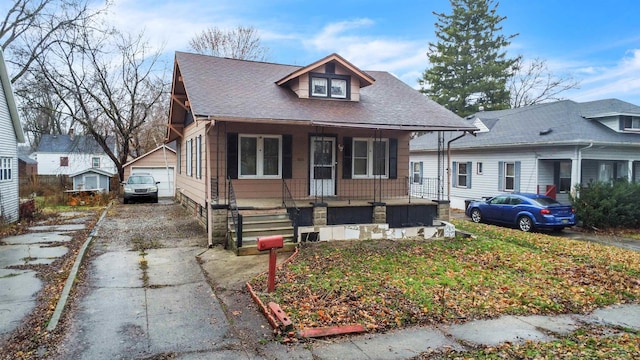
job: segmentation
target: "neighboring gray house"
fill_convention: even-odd
[[[24,142],[24,134],[21,126],[10,80],[7,71],[2,50],[0,48],[0,80],[2,91],[0,91],[0,220],[4,222],[14,222],[18,220],[19,216],[19,193],[18,170],[17,144]]]
[[[569,194],[576,184],[586,185],[591,181],[610,181],[621,178],[640,182],[640,107],[617,99],[607,99],[581,103],[567,100],[506,110],[480,112],[466,118],[468,123],[480,129],[475,136],[467,135],[457,139],[462,133],[441,133],[441,154],[446,153],[448,143],[450,157],[440,156],[440,164],[444,163],[444,199],[450,194],[451,208],[464,208],[465,200],[481,198],[503,192],[530,192],[550,195],[565,203],[569,203]],[[412,140],[410,144],[410,158],[412,170],[412,181],[418,189],[419,183],[438,176],[438,133],[429,133]]]
[[[36,153],[39,175],[70,175],[90,168],[102,170],[111,173],[116,173],[117,171],[115,164],[107,155],[102,148],[91,136],[74,134],[73,129],[67,135],[43,135],[39,143]],[[115,150],[115,142],[109,146]]]

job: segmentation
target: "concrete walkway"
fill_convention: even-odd
[[[36,297],[42,286],[42,282],[37,276],[37,271],[26,269],[16,269],[15,266],[28,265],[41,265],[51,264],[69,251],[65,244],[72,240],[73,233],[85,229],[84,222],[88,220],[85,213],[68,212],[60,214],[63,224],[53,225],[38,225],[28,228],[29,233],[0,239],[0,254],[0,343],[22,323],[23,319],[36,307]]]

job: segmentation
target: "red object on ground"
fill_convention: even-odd
[[[290,319],[277,303],[273,302],[269,302],[268,305],[273,314],[282,324],[285,331],[289,331],[293,328],[293,324]]]
[[[358,324],[352,325],[320,328],[311,328],[299,331],[298,334],[299,337],[309,338],[343,334],[359,332],[365,332],[366,330],[365,326]]]
[[[266,250],[270,250],[269,266],[268,281],[267,292],[273,292],[275,288],[275,276],[277,256],[277,249],[283,247],[283,236],[279,235],[274,235],[272,236],[262,237],[258,238],[257,243],[257,249],[260,251]]]

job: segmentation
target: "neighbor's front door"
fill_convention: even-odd
[[[331,196],[335,195],[335,182],[336,168],[335,145],[336,139],[332,137],[311,137],[310,144],[310,153],[311,157],[310,166],[310,196]]]

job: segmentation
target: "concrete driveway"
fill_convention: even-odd
[[[238,345],[238,341],[230,334],[230,326],[222,307],[212,290],[195,257],[206,250],[206,233],[178,204],[145,204],[115,205],[96,229],[89,257],[85,259],[88,264],[86,281],[79,286],[79,292],[86,295],[76,301],[76,309],[67,328],[67,336],[59,348],[59,359],[111,359],[185,356],[189,358],[250,358]]]

